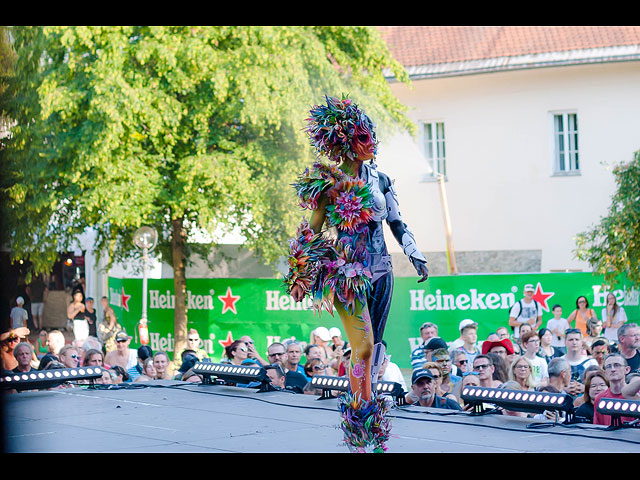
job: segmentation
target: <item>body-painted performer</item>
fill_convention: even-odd
[[[388,176],[378,171],[374,162],[378,144],[371,119],[349,99],[326,97],[327,104],[312,108],[305,129],[318,156],[325,156],[334,165],[317,161],[301,175],[294,185],[302,207],[312,211],[310,221],[303,220],[294,239],[290,241],[289,271],[284,284],[295,301],[302,301],[308,294],[312,299],[316,310],[338,311],[352,350],[349,373],[351,392],[340,400],[346,444],[356,450],[371,446],[378,451],[384,450],[389,431],[384,400],[372,393],[380,365],[384,359],[384,348],[381,343],[390,305],[393,287],[391,259],[385,244],[382,221],[386,221],[423,282],[428,276],[426,260],[417,248],[414,237],[402,220],[395,190]]]

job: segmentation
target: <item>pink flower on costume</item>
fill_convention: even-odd
[[[359,363],[353,365],[352,370],[353,377],[360,378],[364,376],[365,365],[364,364],[364,360]]]

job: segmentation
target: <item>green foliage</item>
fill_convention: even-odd
[[[617,188],[615,192],[607,215],[592,229],[577,236],[577,246],[576,255],[578,259],[589,262],[596,273],[604,275],[607,282],[613,284],[616,277],[621,274],[625,274],[631,283],[636,285],[640,285],[640,151],[634,153],[634,159],[628,163],[617,166],[614,171]]]
[[[290,184],[311,158],[311,150],[301,131],[310,106],[321,102],[324,95],[350,94],[384,128],[394,125],[411,128],[403,106],[394,98],[382,72],[387,67],[402,81],[409,81],[405,71],[391,56],[376,30],[370,27],[242,26],[20,26],[11,28],[18,62],[2,96],[3,109],[16,123],[9,138],[2,139],[0,154],[4,174],[1,186],[4,223],[1,239],[11,248],[13,258],[30,259],[36,272],[48,270],[59,251],[90,227],[97,231],[97,253],[106,248],[112,261],[136,255],[130,235],[143,223],[157,227],[163,252],[170,245],[171,219],[181,219],[188,231],[240,228],[250,248],[272,263],[281,255],[300,218]]]

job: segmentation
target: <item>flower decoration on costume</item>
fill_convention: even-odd
[[[365,230],[367,223],[373,218],[373,199],[368,184],[361,180],[349,178],[348,180],[344,180],[337,183],[326,192],[330,200],[330,205],[327,206],[327,216],[331,224],[341,230],[346,232],[351,235],[355,233],[360,233]]]
[[[327,156],[331,161],[339,162],[345,158],[354,160],[361,148],[357,146],[359,141],[369,144],[377,145],[373,122],[360,108],[344,95],[341,99],[325,96],[327,104],[314,106],[310,111],[311,116],[307,120],[307,125],[305,129],[317,154]]]
[[[329,289],[345,307],[350,312],[355,312],[356,300],[363,306],[366,302],[367,291],[372,287],[372,275],[366,261],[364,254],[361,250],[352,248],[348,243],[337,241],[331,253],[335,254],[335,258],[323,259],[322,263],[325,274],[323,278],[323,290]]]
[[[317,203],[322,193],[348,177],[336,166],[332,166],[319,162],[314,162],[312,166],[306,169],[293,186],[299,198],[299,203],[302,208],[313,210],[317,207]]]
[[[316,276],[320,261],[332,247],[331,242],[323,238],[322,233],[314,233],[306,220],[303,220],[297,231],[296,237],[289,241],[289,256],[288,261],[289,271],[283,281],[284,285],[289,293],[294,285],[297,284],[301,286],[305,295],[310,292]]]

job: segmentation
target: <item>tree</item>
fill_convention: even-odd
[[[577,246],[576,255],[578,259],[589,262],[596,273],[604,275],[605,280],[612,285],[619,274],[624,274],[632,284],[640,285],[640,150],[630,162],[616,166],[613,171],[615,177],[616,187],[607,215],[600,219],[600,223],[587,232],[580,233],[577,237]]]
[[[301,132],[309,107],[322,101],[324,95],[349,94],[386,128],[395,124],[410,129],[404,108],[393,95],[382,73],[388,67],[401,81],[409,81],[405,71],[391,56],[375,29],[368,27],[107,26],[45,27],[12,27],[17,63],[1,102],[16,125],[1,147],[3,210],[6,226],[2,233],[15,258],[29,259],[36,273],[49,270],[61,250],[90,227],[97,233],[95,253],[108,252],[110,261],[131,259],[138,254],[130,241],[134,231],[145,223],[159,230],[159,252],[173,265],[176,301],[175,316],[175,351],[180,352],[186,341],[186,295],[185,264],[193,244],[187,240],[196,232],[229,231],[237,226],[247,240],[245,245],[272,264],[282,253],[299,220],[291,183],[313,154]]]

